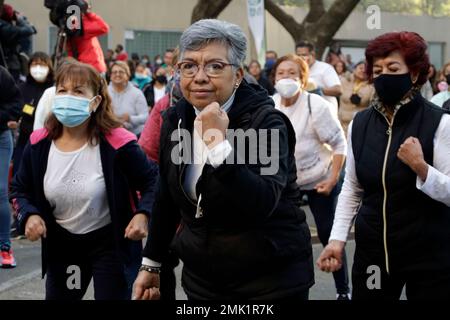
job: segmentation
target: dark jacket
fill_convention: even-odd
[[[149,162],[137,143],[134,135],[124,129],[114,129],[107,135],[100,135],[100,151],[108,201],[114,233],[116,246],[120,256],[125,263],[130,262],[130,254],[129,250],[133,241],[124,238],[125,229],[135,213],[144,213],[149,215],[154,201],[154,187],[158,178],[158,169],[154,163]],[[52,257],[53,252],[48,252],[48,243],[57,241],[53,235],[56,224],[51,207],[44,194],[43,184],[51,142],[47,137],[47,129],[41,129],[33,132],[30,138],[30,143],[26,146],[19,171],[15,176],[12,184],[10,198],[17,213],[20,227],[23,232],[28,217],[32,214],[39,214],[45,222],[47,227],[47,237],[42,242],[43,274],[45,274],[47,258]],[[140,201],[137,197],[136,191],[140,191]]]
[[[269,79],[265,76],[263,72],[262,72],[260,77],[258,80],[259,85],[266,89],[268,93],[270,96],[274,95],[275,91],[274,87]]]
[[[21,94],[14,80],[7,70],[0,66],[0,132],[8,129],[7,123],[10,121],[14,121],[18,120],[23,103]]]
[[[410,102],[402,106],[395,115],[391,132],[385,117],[373,107],[358,113],[353,121],[352,142],[357,178],[364,191],[362,202],[355,223],[355,236],[357,247],[355,258],[355,267],[362,272],[366,272],[368,264],[376,264],[384,269],[388,266],[391,273],[421,270],[450,270],[450,209],[446,205],[431,198],[416,188],[416,174],[398,158],[397,153],[401,144],[410,136],[417,137],[422,145],[425,162],[433,164],[434,137],[444,111],[426,100],[419,93]],[[383,170],[386,153],[385,182],[383,186]],[[386,239],[383,238],[386,227]]]
[[[41,97],[46,89],[53,86],[53,81],[47,81],[43,83],[38,83],[29,75],[26,82],[19,84],[19,89],[22,95],[24,106],[22,109],[21,120],[19,131],[19,136],[17,144],[25,146],[28,141],[30,136],[33,131],[33,127],[35,115],[35,110]],[[26,107],[25,109],[25,104],[30,106],[32,108]]]
[[[147,102],[147,105],[150,107],[154,107],[155,103],[154,88],[154,81],[153,81],[146,85],[142,88],[142,92],[143,92]],[[166,87],[166,91],[167,93],[167,89]]]
[[[174,249],[184,264],[183,275],[183,286],[188,296],[195,299],[252,298],[268,299],[285,297],[307,289],[313,285],[312,253],[309,229],[305,221],[305,214],[298,206],[299,191],[296,181],[296,171],[294,154],[295,134],[288,118],[274,108],[273,102],[259,85],[250,85],[244,80],[236,92],[234,102],[228,114],[230,120],[229,129],[273,129],[279,132],[278,170],[273,175],[261,175],[261,160],[258,156],[258,164],[223,164],[216,168],[207,163],[196,186],[197,196],[201,195],[200,207],[204,217],[195,218],[197,203],[186,196],[182,187],[186,165],[185,161],[180,165],[175,164],[171,154],[178,155],[178,141],[171,141],[171,136],[178,127],[192,132],[195,115],[192,106],[184,98],[164,113],[160,144],[160,166],[161,178],[157,197],[153,211],[148,241],[143,255],[155,261],[163,261],[172,239]],[[247,143],[245,153],[260,151],[256,142],[249,147]],[[266,115],[262,121],[257,121],[255,115],[265,111]],[[243,154],[235,155],[233,151],[228,157],[245,159]],[[183,142],[182,153],[186,155],[187,145]],[[270,151],[277,150],[268,146]]]
[[[2,58],[0,54],[0,65],[5,66],[5,62],[9,70],[20,71],[21,69],[21,63],[19,57],[18,47],[21,40],[32,35],[36,33],[35,28],[23,17],[20,18],[19,17],[15,26],[11,23],[0,19],[0,45],[2,46],[6,61],[2,61]]]

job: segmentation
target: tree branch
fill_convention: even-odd
[[[323,0],[309,0],[309,8],[310,8],[308,13],[304,20],[304,22],[311,23],[318,21],[326,12],[324,5]]]
[[[232,0],[198,0],[198,1],[192,12],[191,23],[193,23],[199,20],[204,19],[213,18],[217,18],[220,13],[227,7]]]
[[[335,0],[330,8],[315,24],[311,26],[307,30],[315,33],[316,37],[316,44],[319,55],[323,50],[329,43],[342,25],[357,5],[360,0]]]
[[[295,20],[292,16],[288,14],[281,8],[271,0],[265,0],[265,10],[267,10],[290,34],[296,40],[299,34],[303,33],[303,26]]]

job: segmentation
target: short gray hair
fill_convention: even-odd
[[[242,66],[246,57],[247,45],[247,40],[245,34],[239,26],[228,22],[215,19],[204,19],[198,21],[185,30],[182,35],[180,41],[180,60],[182,59],[185,51],[193,51],[198,50],[212,43],[220,43],[226,46],[228,50],[228,58],[230,63],[238,66]]]

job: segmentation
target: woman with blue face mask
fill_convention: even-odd
[[[82,298],[92,277],[96,299],[127,299],[130,294],[125,271],[137,246],[141,246],[141,239],[147,235],[148,215],[152,206],[157,170],[146,158],[138,145],[134,135],[123,128],[114,115],[104,79],[90,66],[76,62],[64,64],[59,70],[56,79],[56,94],[51,113],[44,128],[33,132],[23,155],[22,164],[12,184],[11,199],[17,211],[20,226],[29,240],[34,241],[42,238],[43,272],[46,276],[46,299],[78,300]],[[137,192],[141,195],[138,201]]]
[[[152,79],[148,73],[148,71],[145,65],[143,64],[139,64],[136,68],[133,80],[132,81],[140,90],[144,90],[143,89],[146,85],[152,81]]]

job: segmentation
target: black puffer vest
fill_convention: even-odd
[[[444,111],[430,103],[418,94],[408,103],[402,106],[394,116],[392,128],[390,128],[387,120],[381,112],[372,107],[357,114],[353,122],[352,142],[357,178],[364,191],[360,208],[355,223],[355,237],[357,245],[357,253],[365,256],[364,260],[379,262],[381,267],[389,272],[421,270],[434,270],[450,267],[450,209],[445,205],[430,198],[416,187],[416,174],[396,156],[401,144],[410,136],[418,138],[422,146],[425,160],[428,164],[433,164],[434,137]]]

